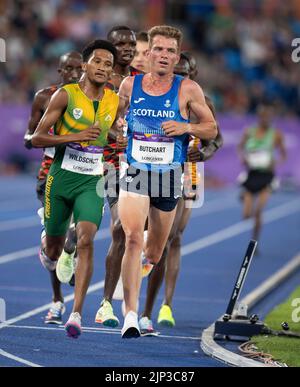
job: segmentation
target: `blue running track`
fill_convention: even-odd
[[[173,304],[176,328],[159,328],[160,337],[146,337],[135,340],[121,340],[120,329],[107,329],[93,323],[102,296],[104,273],[104,259],[110,242],[109,233],[109,210],[107,210],[95,244],[95,266],[91,289],[86,299],[83,317],[84,332],[77,341],[66,337],[63,327],[44,325],[43,320],[52,299],[48,274],[42,267],[37,256],[40,230],[39,220],[36,212],[39,204],[35,196],[35,179],[26,177],[0,178],[0,297],[6,301],[8,326],[0,326],[0,366],[52,366],[149,367],[222,367],[222,364],[204,355],[200,348],[200,333],[224,312],[242,259],[251,234],[251,222],[241,222],[241,209],[237,189],[206,191],[205,207],[193,210],[193,215],[184,236],[182,266]],[[243,294],[248,293],[292,258],[299,253],[300,207],[299,194],[288,192],[278,192],[272,196],[265,214],[265,222],[260,245],[260,255],[255,257],[246,282]],[[163,298],[162,290],[155,306],[153,317],[155,325],[158,311]],[[114,308],[122,323],[121,301],[114,301]],[[63,290],[65,297],[72,294],[72,288],[64,285]],[[140,305],[143,306],[145,299],[145,284],[143,284]],[[71,310],[72,299],[67,304],[66,319]]]

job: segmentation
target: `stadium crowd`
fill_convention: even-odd
[[[118,24],[127,25],[137,31],[150,27],[151,15],[145,14],[144,9],[152,9],[156,23],[161,20],[178,26],[185,31],[184,49],[192,50],[197,57],[199,68],[198,80],[213,100],[218,112],[232,112],[242,114],[254,112],[257,106],[262,102],[272,103],[281,116],[300,115],[300,73],[298,67],[291,59],[292,48],[291,43],[293,39],[300,36],[300,1],[289,0],[284,2],[278,0],[244,1],[224,0],[183,1],[177,0],[134,0],[130,1],[84,0],[17,0],[13,2],[2,1],[0,8],[0,36],[5,39],[7,48],[7,64],[1,64],[0,83],[1,92],[0,103],[13,103],[22,104],[31,102],[35,91],[57,81],[56,67],[57,59],[61,54],[74,49],[82,49],[86,42],[96,37],[104,37],[111,26]]]

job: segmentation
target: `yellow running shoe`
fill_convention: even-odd
[[[176,326],[175,325],[175,320],[173,317],[172,313],[172,309],[167,305],[162,305],[160,309],[157,322],[159,322],[157,323],[163,326],[172,327]]]
[[[56,271],[57,277],[61,283],[69,283],[75,271],[75,266],[74,259],[75,251],[71,254],[66,253],[63,249],[63,251],[59,258],[57,262]]]
[[[95,318],[95,322],[107,326],[115,328],[119,325],[119,321],[117,317],[114,315],[112,306],[110,302],[106,300],[103,300],[97,313]]]

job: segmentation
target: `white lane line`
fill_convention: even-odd
[[[250,229],[251,223],[248,221],[243,221],[208,236],[186,245],[182,249],[182,256],[186,255],[225,240],[229,239]],[[277,220],[283,217],[300,210],[300,200],[298,199],[286,204],[281,205],[266,212],[264,217],[265,223],[269,223],[275,220]],[[26,313],[20,315],[3,323],[0,323],[0,329],[6,326],[33,316],[47,310],[51,304],[49,303]],[[89,287],[88,292],[89,294],[100,289],[104,286],[104,280]],[[68,302],[74,299],[74,294],[65,297],[65,302]]]
[[[6,263],[21,259],[30,257],[37,254],[39,250],[40,246],[36,246],[29,248],[24,250],[24,249],[11,253],[0,256],[0,265]],[[215,212],[219,212],[233,206],[230,203],[230,202],[224,205],[224,202],[222,202],[222,206],[219,205],[219,200],[213,200],[208,202],[206,207],[199,212],[194,214],[194,218]],[[111,237],[110,230],[109,226],[108,228],[100,229],[95,238],[95,241],[103,240]],[[0,232],[1,230],[1,221],[0,223]],[[37,220],[39,218],[36,216]]]
[[[7,327],[7,328],[35,330],[59,331],[64,331],[64,327],[60,325],[61,326],[53,327],[30,326],[22,325],[11,325]],[[87,327],[82,327],[82,331],[86,333],[99,333],[114,334],[118,334],[122,333],[120,329],[107,328]],[[202,338],[198,337],[185,336],[169,335],[164,335],[158,334],[156,337],[162,338],[173,339],[192,340],[196,340],[198,341]]]
[[[237,205],[236,201],[231,198],[226,198],[221,201],[218,199],[209,200],[206,204],[205,202],[203,207],[199,209],[194,209],[192,214],[192,218],[200,216],[227,209],[232,207],[236,207]],[[9,231],[27,228],[32,227],[36,227],[40,225],[40,219],[37,214],[36,216],[31,216],[14,219],[5,220],[0,222],[0,232]]]
[[[34,216],[25,217],[21,218],[13,219],[2,221],[0,223],[0,232],[20,229],[32,227],[40,225],[40,218],[36,215]]]
[[[26,319],[36,315],[49,309],[52,303],[49,303],[40,307],[39,307],[27,312],[1,323],[0,324],[0,329],[4,328],[15,323]],[[104,287],[104,280],[101,281],[96,283],[88,288],[87,294],[89,294],[101,289]],[[74,300],[74,293],[69,295],[64,298],[64,302],[66,303],[71,301]]]
[[[15,361],[32,367],[43,367],[40,365],[36,364],[21,358],[13,355],[7,352],[0,349],[0,355]]]
[[[37,199],[31,201],[31,198],[24,198],[24,197],[17,200],[12,200],[0,201],[0,210],[2,213],[5,212],[14,212],[22,210],[30,210],[38,207]]]
[[[190,254],[190,253],[232,237],[242,233],[250,228],[251,223],[248,225],[249,221],[244,221],[213,234],[183,247],[182,252],[182,256]],[[268,223],[281,218],[297,211],[300,210],[300,200],[297,199],[287,204],[282,205],[265,212],[264,223]],[[51,305],[50,303],[15,317],[0,324],[0,330],[13,324],[38,314],[48,309]],[[89,294],[103,288],[104,284],[104,280],[89,287],[87,294]],[[74,294],[65,297],[65,303],[74,299]],[[239,224],[239,232],[235,229]],[[240,226],[245,223],[247,226],[243,227]]]
[[[248,219],[250,220],[241,221],[230,226],[205,237],[195,241],[183,246],[182,251],[182,256],[187,255],[220,242],[226,240],[250,230],[253,228],[253,219]],[[271,209],[265,212],[263,216],[263,223],[267,224],[292,214],[300,210],[300,199],[295,200],[290,202]]]
[[[0,265],[6,263],[21,259],[30,257],[34,255],[37,255],[40,248],[40,245],[38,245],[27,249],[23,249],[15,252],[0,256]],[[98,233],[97,234],[94,241],[106,239],[110,237],[110,228],[108,227],[103,229]]]

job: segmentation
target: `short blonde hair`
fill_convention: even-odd
[[[183,36],[182,32],[178,29],[174,27],[166,25],[163,25],[159,26],[155,26],[151,28],[148,32],[149,42],[149,46],[152,47],[153,42],[153,38],[158,35],[164,36],[164,37],[176,39],[178,46],[178,51],[180,51],[182,42]]]

